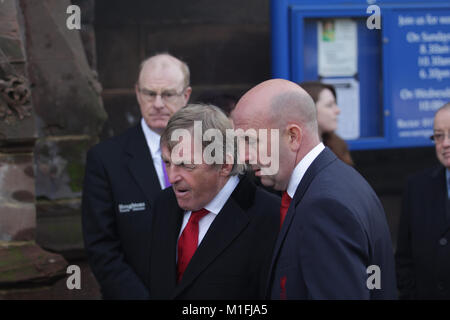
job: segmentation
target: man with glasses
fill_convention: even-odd
[[[435,142],[436,155],[440,163],[437,167],[431,168],[420,174],[411,177],[408,181],[403,200],[396,255],[397,281],[401,299],[450,299],[450,185],[450,103],[447,103],[436,112],[434,120],[434,133],[431,139]]]
[[[161,157],[160,142],[160,135],[165,128],[171,115],[187,104],[192,90],[189,84],[189,68],[185,63],[168,54],[158,54],[147,59],[141,64],[139,77],[135,87],[136,94],[142,117],[140,123],[118,136],[107,140],[95,146],[88,152],[83,192],[82,215],[84,242],[90,266],[100,285],[104,299],[145,299],[150,296],[144,283],[149,267],[147,251],[149,249],[148,236],[150,229],[150,213],[156,193],[170,185]]]

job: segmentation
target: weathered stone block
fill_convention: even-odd
[[[30,76],[36,85],[33,90],[33,102],[35,109],[39,136],[71,135],[78,134],[89,134],[96,135],[101,129],[102,125],[106,118],[106,114],[103,108],[99,94],[94,88],[94,84],[90,82],[91,70],[80,71],[71,63],[56,64],[52,61],[41,61],[37,64],[30,63]]]
[[[0,207],[0,241],[27,241],[34,240],[36,224],[36,210],[34,204],[21,204],[19,207],[11,203],[8,204],[4,203]]]
[[[32,154],[0,154],[0,240],[6,241],[17,240],[32,240],[34,237],[34,231],[36,224],[36,213],[34,205],[35,201],[35,192]]]
[[[81,224],[81,200],[71,200],[69,201],[38,201],[37,205],[37,218],[36,241],[39,245],[46,249],[57,252],[61,252],[84,249],[83,242]]]
[[[23,62],[25,58],[23,47],[19,30],[18,15],[18,11],[17,2],[12,0],[7,1],[2,1],[0,4],[0,48],[5,56],[3,57],[8,61],[19,62],[17,61]]]
[[[59,255],[44,251],[33,243],[22,243],[12,245],[8,244],[0,243],[0,288],[7,288],[20,285],[24,285],[28,286],[43,283],[50,283],[64,276],[66,272],[67,263],[63,257]]]
[[[66,25],[67,19],[70,16],[66,13],[67,7],[72,3],[68,0],[57,0],[27,1],[20,1],[23,13],[25,25],[27,46],[27,55],[30,62],[37,60],[52,60],[56,64],[65,62],[63,60],[73,59],[84,53],[78,30],[69,30]],[[77,63],[83,68],[87,67],[86,61],[82,59],[78,59]]]
[[[37,134],[35,130],[35,121],[32,115],[32,110],[31,115],[24,117],[21,121],[16,115],[6,118],[9,120],[0,119],[0,151],[7,151],[12,149],[18,151],[22,151],[24,147],[28,151],[32,150],[32,145],[37,137]],[[26,144],[22,147],[21,144]]]
[[[86,151],[97,141],[88,136],[80,136],[69,139],[40,139],[36,144],[35,150],[36,178],[36,196],[41,199],[61,199],[76,198],[81,196],[82,185],[84,174]]]
[[[66,11],[69,1],[45,0],[47,1],[21,1],[24,14],[27,33],[27,52],[29,59],[29,72],[30,78],[34,85],[32,97],[37,118],[38,132],[39,136],[86,134],[97,135],[106,117],[100,97],[101,88],[87,62],[84,50],[81,41],[79,31],[75,30],[69,30],[66,26],[67,16]],[[32,32],[32,30],[39,30],[39,32]]]

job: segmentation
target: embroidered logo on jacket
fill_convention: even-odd
[[[146,208],[145,202],[141,202],[139,203],[121,204],[118,205],[119,211],[121,213],[127,213],[133,211],[133,212],[144,211]]]

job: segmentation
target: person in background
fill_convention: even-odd
[[[435,167],[427,169],[423,172],[409,177],[403,196],[402,211],[399,227],[396,256],[397,278],[398,287],[401,299],[450,299],[450,103],[446,103],[435,113],[432,140],[434,141],[436,154],[439,164]]]
[[[335,133],[337,129],[337,119],[340,113],[340,110],[336,103],[336,93],[335,88],[331,85],[315,81],[306,81],[299,84],[312,98],[316,105],[319,134],[324,145],[330,148],[338,157],[342,161],[352,166],[354,165],[346,142]]]
[[[169,185],[162,161],[159,141],[160,135],[166,126],[171,115],[187,104],[192,89],[189,85],[189,68],[185,63],[169,54],[158,54],[142,62],[138,80],[135,86],[135,90],[142,117],[140,123],[120,135],[100,143],[92,148],[87,155],[82,202],[82,224],[85,247],[90,266],[99,284],[104,299],[148,299],[149,293],[144,281],[148,273],[147,251],[149,245],[147,241],[151,221],[150,212],[156,194]]]

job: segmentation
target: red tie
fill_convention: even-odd
[[[282,197],[280,211],[280,230],[282,226],[292,199],[291,198],[286,191],[284,191]]]
[[[185,270],[196,250],[198,245],[199,224],[199,220],[203,218],[203,217],[210,212],[206,209],[202,209],[197,211],[193,211],[190,216],[189,220],[182,233],[178,241],[178,252],[177,275],[177,283],[181,280]]]

